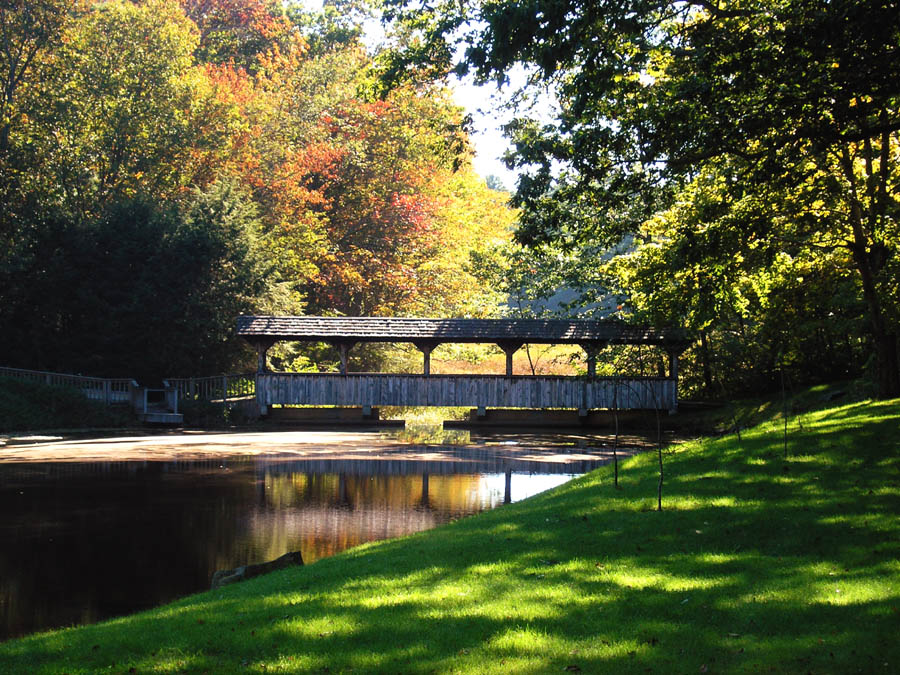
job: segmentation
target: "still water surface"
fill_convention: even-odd
[[[274,559],[289,551],[300,551],[307,563],[369,541],[413,533],[544,491],[609,460],[605,439],[582,435],[477,435],[459,431],[445,434],[409,432],[399,435],[287,433],[98,440],[0,448],[0,640],[52,627],[86,623],[147,608],[208,588],[212,574],[219,569]]]

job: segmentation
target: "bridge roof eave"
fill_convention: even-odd
[[[252,343],[268,343],[280,341],[307,341],[345,344],[361,342],[456,343],[497,343],[574,344],[597,347],[608,344],[657,345],[672,351],[682,352],[690,343],[687,334],[681,329],[659,329],[635,326],[616,320],[502,319],[459,319],[359,317],[275,316],[240,316],[237,322],[237,334]]]

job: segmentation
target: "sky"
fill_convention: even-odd
[[[496,85],[477,85],[471,82],[455,79],[451,84],[454,94],[454,101],[473,117],[473,132],[470,137],[475,153],[473,164],[477,173],[486,179],[490,175],[497,176],[508,190],[514,190],[516,181],[516,173],[507,169],[501,158],[510,146],[500,127],[512,119],[512,113],[501,108],[504,98],[504,91],[498,92]]]

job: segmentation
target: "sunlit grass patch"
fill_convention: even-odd
[[[550,636],[545,631],[529,626],[515,626],[507,629],[490,641],[490,645],[500,650],[508,651],[513,654],[542,654],[558,646],[560,639],[556,636]]]

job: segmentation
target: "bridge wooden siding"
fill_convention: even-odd
[[[427,375],[359,373],[340,374],[266,373],[257,375],[257,399],[262,411],[273,404],[300,405],[370,406],[427,406],[558,409],[654,409],[672,411],[677,407],[677,381],[669,378],[579,378],[555,376]]]

